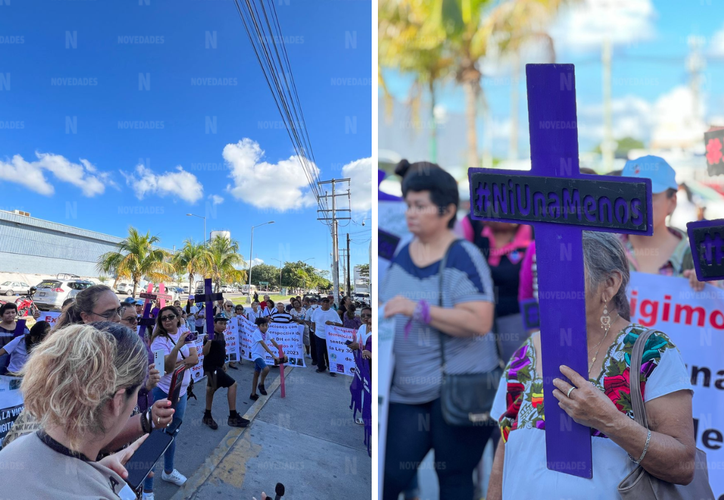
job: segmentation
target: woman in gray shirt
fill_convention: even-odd
[[[99,452],[112,441],[127,423],[148,370],[147,351],[140,337],[124,326],[107,322],[102,331],[91,325],[72,325],[57,331],[35,348],[23,371],[22,391],[26,410],[40,421],[41,430],[18,438],[0,452],[0,479],[4,497],[16,500],[31,500],[43,498],[73,499],[90,498],[101,499],[136,498],[122,477],[126,475],[120,462],[128,459],[139,445],[139,441],[127,449],[98,461]]]
[[[403,177],[402,190],[408,208],[406,215],[408,227],[415,238],[395,255],[379,292],[385,305],[385,317],[394,317],[396,323],[394,346],[395,367],[390,395],[384,481],[384,500],[394,500],[413,478],[418,466],[430,449],[435,450],[435,464],[440,486],[440,498],[473,499],[472,471],[480,460],[486,443],[495,425],[451,426],[442,417],[440,394],[442,377],[441,338],[445,334],[445,374],[483,373],[493,371],[499,366],[494,339],[486,334],[490,331],[494,312],[493,289],[489,269],[479,249],[468,241],[457,241],[452,229],[459,201],[457,184],[452,176],[436,165],[428,163],[410,164],[403,159],[395,171]],[[442,279],[442,295],[440,299],[440,265],[447,252],[447,260]]]

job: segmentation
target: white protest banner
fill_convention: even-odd
[[[24,408],[23,399],[20,389],[21,378],[4,376],[0,376],[0,450],[2,447],[2,441],[13,426],[15,421]]]
[[[267,338],[273,338],[282,349],[284,353],[289,359],[289,365],[303,367],[305,367],[303,340],[303,336],[304,326],[296,323],[270,323],[267,333]],[[273,359],[267,354],[267,362],[273,364]],[[267,346],[274,351],[276,351],[272,344],[268,341]],[[274,352],[277,357],[279,352]]]
[[[237,317],[238,319],[239,342],[240,346],[240,359],[251,360],[251,355],[252,335],[257,326],[245,317]]]
[[[226,361],[235,362],[239,360],[239,323],[233,319],[227,322],[227,326],[224,332],[224,336],[226,348]]]
[[[203,352],[203,342],[205,335],[199,335],[197,339],[192,343],[190,343],[190,347],[196,347],[198,354],[199,361],[196,365],[191,368],[191,374],[192,378],[195,382],[201,380],[205,375],[203,369],[203,361],[204,357]]]
[[[356,337],[356,330],[333,326],[328,326],[326,343],[330,366],[330,373],[338,373],[350,376],[354,376],[354,371],[356,370],[354,358],[352,353],[345,343],[347,341],[354,342]]]
[[[628,292],[631,308],[631,320],[644,326],[656,328],[667,334],[682,354],[694,391],[692,407],[693,411],[696,446],[706,452],[710,482],[716,499],[724,495],[724,399],[724,291],[708,284],[702,292],[696,292],[690,287],[688,279],[668,277],[634,272],[631,276]]]
[[[43,321],[47,321],[50,325],[51,329],[54,328],[61,313],[57,311],[53,312],[48,312],[40,311],[40,316],[36,320],[36,322]]]

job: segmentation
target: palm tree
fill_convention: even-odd
[[[437,162],[437,133],[434,112],[436,103],[435,96],[435,85],[448,76],[453,60],[444,55],[444,33],[435,22],[429,23],[432,3],[428,1],[401,0],[397,1],[382,1],[379,6],[378,22],[379,40],[379,62],[382,67],[393,68],[399,72],[413,75],[415,79],[412,87],[409,101],[412,113],[412,122],[417,125],[419,121],[419,108],[424,90],[430,94],[429,118],[430,126],[430,161]],[[392,100],[381,70],[379,71],[380,85],[385,95],[386,107],[390,111]]]
[[[116,278],[113,287],[115,289],[117,281],[123,278],[133,280],[133,296],[135,297],[138,284],[144,276],[151,281],[156,282],[167,280],[172,269],[166,260],[170,257],[170,253],[153,246],[161,240],[156,236],[151,236],[149,232],[142,236],[136,229],[130,226],[128,237],[118,244],[118,251],[112,251],[101,255],[96,267],[99,272],[107,274],[114,274]]]
[[[207,250],[210,258],[210,264],[209,273],[215,284],[215,291],[219,292],[222,281],[226,282],[245,281],[245,272],[236,268],[236,266],[244,266],[244,258],[238,253],[239,246],[237,241],[221,236],[216,236],[210,243]]]
[[[194,288],[194,276],[197,274],[206,275],[209,271],[211,267],[211,258],[206,248],[202,243],[196,244],[191,239],[187,239],[184,243],[184,247],[173,256],[172,263],[175,270],[180,274],[188,274],[189,280],[189,293],[193,294]]]

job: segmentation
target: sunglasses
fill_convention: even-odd
[[[119,316],[120,318],[122,309],[120,306],[119,308],[111,310],[109,310],[103,313],[99,313],[93,312],[93,314],[108,320],[112,318],[112,317]]]
[[[225,308],[231,308],[234,306],[228,305],[226,305]]]
[[[362,313],[361,318],[366,319],[372,318],[370,314],[363,314]]]
[[[160,317],[160,320],[163,322],[168,321],[172,321],[176,319],[177,317],[176,315],[170,314],[172,315],[168,315]]]
[[[138,323],[138,319],[136,315],[126,318],[122,318],[122,320],[131,324],[136,324]]]

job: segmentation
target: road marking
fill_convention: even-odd
[[[260,397],[243,416],[252,422],[245,428],[235,428],[231,429],[212,453],[197,470],[177,492],[170,500],[188,500],[192,498],[209,478],[214,474],[216,479],[221,479],[233,485],[236,481],[226,480],[231,477],[227,470],[229,466],[241,467],[241,471],[235,470],[241,480],[237,487],[241,487],[245,474],[245,464],[224,464],[224,469],[215,474],[216,470],[229,453],[231,449],[236,443],[253,424],[255,418],[263,407],[271,398],[280,385],[280,377],[277,377],[268,388],[269,395]],[[248,459],[259,454],[261,447],[246,440],[249,444],[250,453]],[[289,375],[294,368],[288,364],[285,368],[285,377]]]

